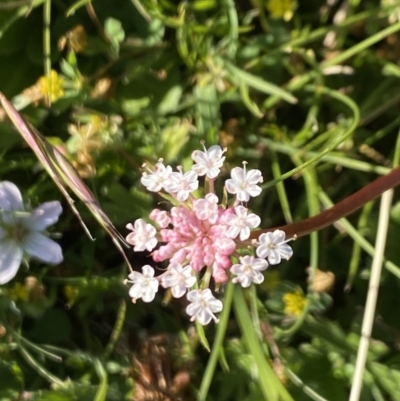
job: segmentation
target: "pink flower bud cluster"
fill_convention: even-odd
[[[260,217],[250,212],[243,204],[261,193],[262,174],[259,170],[246,170],[246,165],[232,169],[231,176],[225,183],[223,203],[219,203],[219,198],[214,192],[214,181],[219,175],[225,159],[224,150],[216,144],[207,150],[193,152],[192,157],[194,164],[191,170],[185,173],[180,166],[175,173],[170,166],[165,166],[160,159],[153,170],[147,167],[140,182],[150,191],[157,192],[174,204],[170,211],[154,209],[149,216],[154,225],[142,219],[136,220],[134,224],[128,224],[127,228],[132,231],[127,235],[127,241],[133,246],[135,251],[151,251],[154,262],[168,261],[166,272],[154,278],[154,269],[148,265],[142,267],[142,273],[136,272],[131,273],[127,282],[132,283],[130,294],[134,302],[139,298],[146,302],[151,302],[154,298],[159,286],[170,289],[173,297],[180,297],[185,294],[190,303],[186,309],[192,321],[196,320],[201,324],[207,324],[212,320],[219,322],[214,313],[222,311],[222,302],[215,298],[209,287],[211,276],[217,284],[227,283],[231,275],[233,283],[239,283],[244,287],[261,283],[265,277],[260,273],[270,265],[280,263],[281,259],[289,259],[293,253],[285,238],[285,233],[279,230],[270,235],[263,234],[259,242],[253,242],[255,249],[244,243],[250,236],[251,229],[257,228],[261,222]],[[198,176],[205,176],[205,186],[209,190],[204,197],[195,196],[200,192]],[[238,248],[247,248],[251,255],[239,258]],[[236,198],[228,203],[226,193],[234,194]]]
[[[171,223],[169,228],[162,228],[160,231],[160,242],[165,244],[153,252],[153,261],[160,262],[169,259],[171,263],[179,263],[183,265],[189,264],[194,271],[199,272],[205,267],[211,266],[214,280],[218,283],[225,283],[228,279],[226,271],[232,264],[230,257],[236,249],[236,244],[234,240],[228,236],[229,227],[226,222],[228,216],[233,213],[232,209],[223,209],[220,205],[217,209],[209,218],[203,219],[199,219],[195,210],[182,206],[176,206],[171,209],[170,216]],[[161,211],[155,210],[152,215],[159,213]]]

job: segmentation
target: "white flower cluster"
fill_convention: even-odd
[[[61,247],[55,242],[44,235],[45,229],[51,225],[57,222],[58,218],[62,211],[59,201],[47,202],[30,212],[25,210],[20,191],[13,183],[4,180],[0,185],[0,284],[5,284],[15,277],[23,259],[33,257],[43,262],[50,264],[59,264],[63,259]]]
[[[253,283],[260,284],[264,279],[262,272],[270,265],[274,265],[292,256],[292,249],[287,243],[284,232],[280,230],[261,234],[257,242],[249,241],[251,230],[259,226],[261,221],[260,217],[250,212],[243,203],[261,194],[262,189],[258,184],[262,182],[262,174],[258,169],[246,170],[246,165],[232,169],[230,178],[225,181],[224,190],[228,193],[234,195],[235,199],[228,204],[226,193],[224,204],[219,204],[218,196],[214,192],[214,181],[219,175],[225,159],[225,150],[216,144],[208,149],[193,151],[192,156],[194,163],[191,170],[185,173],[180,168],[175,172],[160,159],[153,169],[147,167],[141,179],[142,184],[150,191],[155,192],[166,193],[176,199],[170,212],[154,209],[149,216],[155,223],[155,227],[141,218],[126,226],[131,232],[127,237],[127,242],[133,246],[135,251],[150,251],[155,262],[170,260],[166,272],[155,278],[155,270],[149,265],[143,266],[142,273],[134,272],[129,275],[127,282],[133,284],[129,292],[134,302],[140,298],[145,302],[151,302],[154,298],[159,286],[170,289],[172,296],[178,298],[186,294],[189,304],[185,310],[193,322],[195,320],[206,326],[211,320],[219,322],[215,314],[221,311],[223,306],[221,301],[216,299],[209,288],[209,276],[213,277],[216,283],[226,283],[229,279],[228,273],[232,274],[232,281],[248,288]],[[199,188],[199,176],[205,176],[207,192],[202,199],[193,195]],[[255,247],[255,255],[236,256],[238,248],[253,249],[250,245]],[[198,275],[203,269],[210,273],[203,275],[204,280],[198,283]],[[232,259],[239,263],[233,264]]]

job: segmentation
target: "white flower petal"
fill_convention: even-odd
[[[245,173],[243,168],[239,167],[236,167],[231,170],[231,176],[233,180],[237,182],[241,182],[245,180],[246,178]]]
[[[147,276],[148,277],[154,277],[155,272],[154,268],[153,268],[149,265],[145,265],[142,267],[142,271],[143,275]]]
[[[281,256],[279,252],[277,251],[272,250],[268,256],[268,260],[271,265],[276,265],[280,263],[281,263]]]
[[[251,213],[247,216],[246,220],[247,226],[250,228],[256,228],[260,225],[261,221],[260,217],[257,215],[253,213]]]
[[[249,184],[254,185],[259,183],[262,182],[262,174],[260,170],[254,169],[250,169],[252,170],[247,171],[246,178],[246,180]]]
[[[61,263],[63,259],[62,252],[60,245],[38,232],[33,231],[26,235],[21,244],[25,252],[34,257],[46,263],[53,264],[57,264]]]
[[[14,278],[20,266],[22,259],[23,252],[21,248],[14,243],[9,241],[4,242],[0,243],[0,285],[4,284],[8,282]]]
[[[194,302],[196,301],[192,301],[193,303],[190,303],[186,308],[186,313],[190,316],[196,315],[197,314],[201,311],[201,307],[200,304],[194,303]],[[187,299],[190,293],[190,291],[187,295]]]
[[[264,275],[259,272],[255,272],[255,273],[253,277],[253,282],[256,284],[261,284],[264,280]]]
[[[135,300],[141,298],[143,294],[143,288],[141,284],[139,283],[135,283],[129,290],[129,296]]]
[[[186,286],[182,285],[173,285],[175,286],[171,286],[171,292],[174,298],[180,298],[185,294],[187,290]]]
[[[250,198],[250,196],[246,190],[238,190],[236,193],[236,199],[242,202],[248,202]]]
[[[0,207],[4,212],[4,210],[9,211],[24,211],[24,206],[22,201],[22,197],[20,192],[16,185],[8,181],[2,181],[0,184]]]
[[[240,231],[240,240],[243,241],[249,238],[250,234],[250,229],[247,227],[243,227]]]
[[[149,286],[148,286],[143,289],[142,300],[147,303],[152,301],[154,300],[157,289],[155,291],[154,286],[155,285],[151,285]],[[157,287],[158,289],[158,284]]]
[[[42,231],[51,225],[57,222],[59,217],[62,212],[62,208],[60,202],[56,201],[47,202],[34,209],[31,215],[27,217],[22,220],[25,227],[27,227],[32,230],[38,231]]]
[[[270,253],[271,252],[269,248],[263,245],[261,245],[257,247],[256,251],[256,255],[260,258],[261,258],[265,259]]]
[[[272,239],[271,241],[276,244],[277,244],[281,243],[285,241],[286,235],[284,231],[280,230],[276,230],[271,233],[272,235]]]
[[[234,239],[238,236],[241,231],[241,229],[239,227],[235,226],[230,226],[227,233],[230,238]]]
[[[206,325],[210,323],[213,317],[213,316],[208,310],[204,309],[201,309],[196,315],[196,320],[202,325]]]
[[[138,281],[142,278],[143,278],[143,274],[139,272],[135,271],[132,272],[128,275],[129,281],[133,282],[137,282]]]

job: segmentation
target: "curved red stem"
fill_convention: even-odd
[[[286,237],[292,237],[295,235],[298,237],[303,236],[326,227],[332,224],[338,220],[352,213],[370,201],[378,197],[384,192],[400,184],[400,167],[397,167],[388,174],[380,177],[355,193],[349,196],[332,207],[324,211],[319,214],[300,221],[282,226],[253,231],[249,239],[254,239],[258,238],[260,234],[278,229],[282,230],[286,233]]]

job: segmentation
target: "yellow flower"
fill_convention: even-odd
[[[293,16],[294,12],[297,7],[297,2],[294,0],[269,0],[267,4],[267,8],[272,18],[279,19],[283,19],[288,22]]]
[[[285,305],[284,312],[285,315],[292,316],[297,316],[301,314],[306,304],[306,299],[302,293],[301,290],[297,290],[296,292],[292,293],[285,293],[283,296],[283,301]]]
[[[27,301],[29,298],[29,289],[24,285],[18,282],[11,287],[7,289],[7,294],[12,300],[17,301]]]
[[[63,78],[59,76],[55,70],[51,70],[49,77],[45,76],[40,77],[38,81],[38,85],[40,89],[41,94],[52,102],[56,101],[64,96],[63,83]]]

